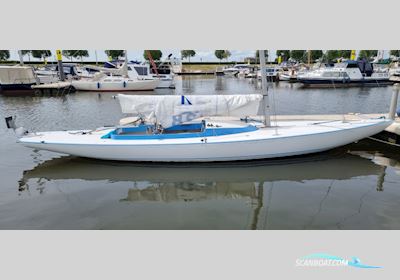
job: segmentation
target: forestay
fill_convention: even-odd
[[[181,123],[187,122],[205,116],[230,116],[243,117],[258,114],[260,105],[262,104],[262,95],[258,94],[240,95],[191,95],[187,96],[169,95],[162,96],[144,95],[127,95],[119,94],[118,97],[123,113],[127,113],[144,118],[149,121],[156,121],[163,126],[167,127]]]

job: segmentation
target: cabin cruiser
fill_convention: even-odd
[[[32,92],[31,86],[39,83],[39,82],[32,67],[28,66],[18,66],[20,65],[13,66],[9,66],[3,65],[5,66],[0,66],[0,93],[4,94],[8,92],[14,92],[23,93],[21,92],[27,93]]]
[[[168,88],[173,89],[175,88],[174,79],[174,75],[169,67],[157,67],[157,73],[154,73],[150,67],[151,66],[147,63],[128,62],[128,74],[130,78],[136,78],[140,80],[159,80],[160,82],[157,87],[158,89],[163,88]]]
[[[266,67],[265,72],[266,70],[266,76],[268,81],[278,81],[279,79],[279,68],[274,66],[269,66],[271,67]],[[259,70],[258,69],[257,74],[258,79],[261,79],[261,70]]]
[[[150,67],[149,63],[143,63],[136,61],[129,61],[127,64],[127,74],[131,79],[144,80],[150,81],[153,80],[157,80],[159,81],[157,89],[164,89],[168,88],[173,89],[175,88],[174,79],[174,75],[169,64],[165,62],[160,63],[156,68],[156,70]],[[114,70],[118,69],[123,68],[124,62],[106,62],[105,68],[96,68],[105,73],[111,72],[112,74]]]
[[[294,69],[290,69],[286,71],[279,72],[279,80],[282,81],[293,82],[297,82],[297,71]]]
[[[379,86],[391,84],[389,80],[389,72],[384,69],[374,69],[373,64],[366,61],[347,61],[345,62],[336,64],[334,67],[328,68],[322,68],[303,73],[297,76],[298,81],[302,83],[306,86],[337,86],[360,85],[374,85]]]
[[[224,75],[229,76],[233,76],[240,75],[244,77],[251,72],[252,67],[250,65],[244,64],[237,64],[232,67],[228,67],[223,69],[222,72],[223,70]]]

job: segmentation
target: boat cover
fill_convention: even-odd
[[[0,84],[31,84],[36,83],[36,79],[32,68],[27,66],[0,66]]]
[[[149,121],[156,121],[164,127],[167,127],[181,123],[187,122],[205,116],[230,116],[243,117],[258,114],[260,106],[262,102],[263,96],[259,94],[237,95],[190,95],[186,96],[172,95],[157,96],[151,95],[127,95],[119,94],[118,97],[123,113],[132,114],[136,116],[141,117]]]

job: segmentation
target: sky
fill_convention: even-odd
[[[216,50],[196,50],[196,56],[191,58],[191,61],[195,62],[206,61],[215,62],[220,61],[215,57],[214,52]],[[255,50],[230,50],[231,55],[227,61],[242,61],[246,57],[253,57],[255,53]],[[143,59],[143,50],[128,50],[128,59],[142,61]],[[171,52],[174,57],[180,58],[180,50],[165,49],[160,51],[164,54],[162,58],[166,58]],[[104,50],[97,50],[98,61],[104,61],[108,60]],[[95,61],[96,59],[95,50],[89,50],[89,57],[83,58],[83,61]],[[19,60],[18,54],[18,50],[10,50],[10,60]],[[51,50],[53,56],[47,60],[50,61],[56,60],[55,57],[55,50]],[[275,50],[271,50],[272,55],[271,59],[275,61]],[[31,61],[37,61],[39,60],[31,57]],[[24,56],[24,60],[28,60],[28,56]],[[64,57],[63,56],[63,60],[68,61],[68,58]]]
[[[196,56],[191,58],[191,62],[218,62],[219,60],[215,57],[214,52],[216,50],[196,50]],[[243,61],[245,57],[253,57],[255,53],[255,50],[230,50],[231,54],[227,61]],[[107,56],[103,50],[89,50],[89,57],[83,58],[83,61],[96,61],[96,51],[97,53],[98,61],[104,61],[108,60]],[[143,61],[143,50],[128,50],[128,59],[131,60]],[[173,53],[173,57],[180,58],[180,50],[174,49],[165,49],[160,51],[162,51],[163,55],[162,59],[166,58],[169,54]],[[18,54],[18,50],[10,50],[10,60],[19,60]],[[276,50],[269,50],[270,55],[268,59],[270,61],[274,61],[276,58]],[[55,50],[51,50],[53,56],[47,60],[49,61],[55,61]],[[389,55],[389,51],[385,51],[384,57],[387,58]],[[39,60],[31,57],[31,61],[37,61]],[[70,59],[63,57],[64,62]],[[28,56],[25,56],[24,60],[28,60]]]

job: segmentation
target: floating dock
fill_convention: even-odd
[[[51,93],[49,94],[56,93],[64,94],[68,93],[75,92],[75,90],[72,85],[72,81],[61,81],[59,82],[58,82],[46,84],[32,85],[32,89],[37,93]]]

